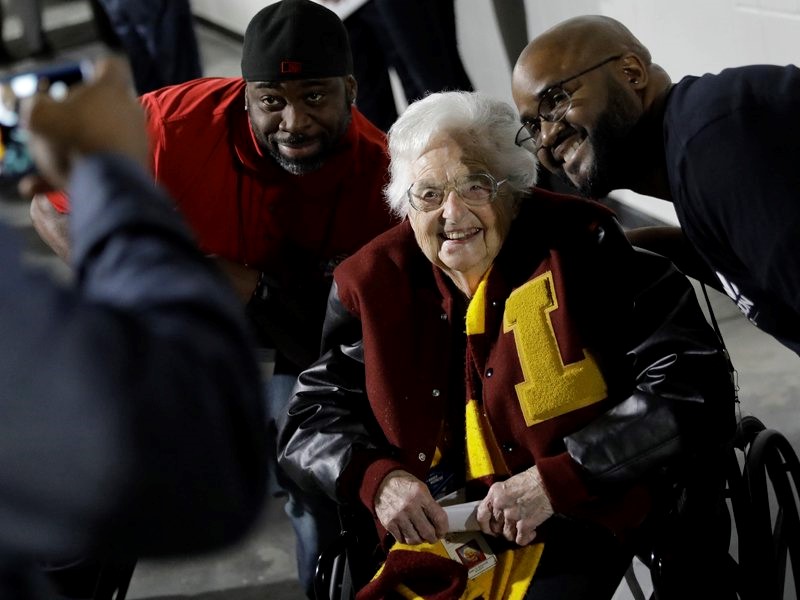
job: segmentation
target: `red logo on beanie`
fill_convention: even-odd
[[[283,74],[296,74],[302,72],[302,63],[298,61],[287,60],[283,60],[280,64],[280,72]]]

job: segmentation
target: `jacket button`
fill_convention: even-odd
[[[439,397],[440,395],[440,390],[438,389],[433,389],[432,392],[432,396],[435,397]]]
[[[440,316],[440,318],[442,321],[446,321],[447,319],[447,315],[446,313],[442,313]]]
[[[511,443],[506,443],[502,445],[502,449],[506,452],[511,452],[515,449],[515,445]]]
[[[425,453],[420,452],[418,455],[418,457],[419,461],[424,462],[426,459],[426,457]]]
[[[485,376],[488,378],[492,377],[493,373],[493,369],[492,368],[488,368],[486,371]]]

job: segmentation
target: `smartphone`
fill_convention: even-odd
[[[91,61],[74,61],[55,64],[50,64],[31,70],[12,74],[0,77],[0,181],[15,181],[34,170],[34,162],[28,151],[27,144],[27,133],[20,125],[19,107],[22,100],[33,95],[38,91],[45,91],[53,98],[59,100],[66,96],[70,86],[85,80],[91,75]]]

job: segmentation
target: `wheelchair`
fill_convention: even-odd
[[[788,564],[796,578],[800,572],[800,514],[797,494],[800,489],[800,461],[786,438],[776,431],[766,428],[756,417],[746,416],[740,420],[732,444],[723,455],[724,483],[715,512],[723,521],[712,547],[721,553],[716,576],[726,578],[731,595],[739,600],[784,600]],[[380,561],[373,551],[377,545],[370,515],[341,507],[342,529],[339,538],[319,556],[314,591],[317,600],[352,600],[360,587],[370,580]],[[713,598],[699,593],[692,597],[692,590],[700,590],[696,581],[687,580],[685,565],[677,554],[687,539],[676,540],[671,520],[662,535],[655,535],[649,548],[637,553],[638,559],[649,568],[653,590],[649,600],[684,600],[693,597]],[[624,578],[634,600],[647,600],[631,565]]]
[[[789,565],[798,588],[800,584],[800,462],[789,441],[779,432],[767,428],[755,416],[738,417],[734,437],[696,473],[692,482],[676,484],[673,493],[653,519],[655,526],[637,546],[636,557],[649,569],[653,590],[649,600],[690,600],[694,598],[744,600],[784,600]],[[358,590],[371,579],[382,560],[376,554],[378,541],[372,528],[372,518],[363,508],[340,507],[341,532],[339,538],[319,556],[314,589],[316,600],[353,600]],[[697,553],[687,560],[685,549],[705,534],[714,538],[700,544],[707,555],[698,557],[714,565],[709,576],[705,564],[699,565]],[[624,578],[634,600],[648,600],[631,566]],[[706,290],[702,285],[713,327],[722,339]],[[697,577],[717,577],[715,581],[696,581]],[[738,398],[734,398],[734,405],[738,411]],[[736,373],[729,362],[732,378]]]
[[[719,580],[706,583],[713,589],[725,588],[725,598],[744,600],[784,600],[789,564],[797,586],[800,569],[800,512],[797,493],[800,488],[800,461],[787,439],[778,432],[767,428],[754,416],[745,416],[739,420],[731,445],[723,453],[720,466],[724,485],[711,504],[704,502],[700,514],[690,521],[690,527],[705,519],[718,519],[717,525],[706,523],[704,529],[713,531],[718,538],[705,545],[717,557],[713,576]],[[718,596],[690,595],[697,584],[686,580],[685,564],[680,561],[681,543],[693,543],[694,539],[676,539],[673,531],[655,537],[648,551],[637,553],[637,557],[649,568],[653,589],[650,600],[668,600],[692,597],[723,597],[723,592]],[[630,567],[625,578],[634,600],[645,600],[646,596]],[[684,535],[687,527],[679,528],[680,535]],[[706,570],[702,564],[699,568],[701,575]]]

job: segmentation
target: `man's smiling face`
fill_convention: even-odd
[[[571,79],[562,86],[570,98],[570,108],[558,122],[541,121],[541,147],[537,153],[538,159],[547,169],[573,185],[581,194],[592,197],[602,197],[612,189],[625,162],[624,154],[626,150],[624,142],[641,115],[635,99],[619,80],[620,67],[617,60],[612,60],[578,77],[572,76],[592,66],[591,61],[580,58],[571,59],[569,51],[546,47],[526,53],[516,65],[513,76],[513,96],[523,123],[538,118],[541,98],[544,93],[563,80]]]
[[[317,79],[277,82],[248,82],[246,88],[246,107],[254,135],[260,147],[271,155],[281,167],[294,174],[299,175],[316,170],[322,165],[346,131],[350,121],[350,107],[356,92],[355,81],[352,76]]]

